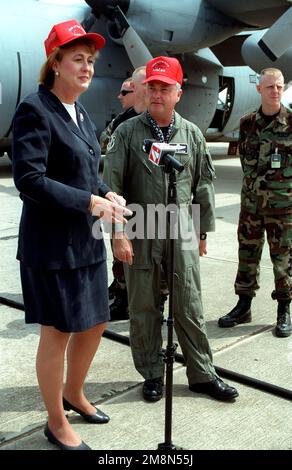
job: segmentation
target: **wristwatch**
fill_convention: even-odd
[[[200,233],[200,240],[206,240],[207,238],[207,233]]]

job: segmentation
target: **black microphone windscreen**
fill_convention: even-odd
[[[152,144],[156,142],[154,139],[144,139],[143,144],[143,150],[147,153],[149,154],[152,146]]]

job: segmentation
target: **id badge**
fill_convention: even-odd
[[[273,153],[272,155],[271,153],[271,168],[273,169],[277,169],[281,168],[281,154],[277,153]]]

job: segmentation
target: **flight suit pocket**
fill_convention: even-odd
[[[137,204],[149,203],[151,200],[153,181],[152,163],[147,161],[141,158],[136,160],[134,169],[128,177],[130,182],[130,184],[125,183],[125,194],[127,201],[131,201],[131,203],[139,203]]]
[[[203,158],[202,163],[202,177],[205,178],[213,180],[216,178],[215,173],[215,169],[210,155],[208,154],[210,153],[206,153]]]
[[[184,296],[184,303],[187,308],[187,311],[189,311],[191,294],[192,280],[192,266],[188,266],[186,269],[185,277]]]
[[[191,158],[189,154],[185,154],[175,153],[174,158],[178,161],[186,168],[191,160]]]
[[[142,160],[141,173],[143,177],[138,179],[136,185],[137,185],[136,190],[135,200],[138,200],[143,203],[149,203],[152,201],[153,193],[153,187],[155,179],[153,175],[154,168],[152,168],[153,164],[149,161]]]
[[[151,258],[152,240],[144,239],[134,239],[130,241],[132,241],[133,253],[134,253],[133,260],[132,268],[137,269],[149,269],[151,266]]]
[[[183,277],[180,281],[175,287],[179,292],[175,295],[176,301],[175,308],[176,306],[176,311],[180,311],[182,309],[182,305],[186,316],[194,321],[201,328],[203,327],[204,321],[202,314],[201,292],[200,281],[200,274],[199,265],[187,265],[185,268]]]
[[[193,284],[192,280],[193,274],[193,269],[192,265],[189,265],[184,268],[184,271],[174,275],[174,287],[175,309],[177,312],[181,310],[183,304],[183,309],[187,312],[191,311],[190,310],[191,296]]]
[[[147,162],[143,160],[142,165],[143,163],[144,168],[149,175],[152,175],[152,171],[150,167],[149,167]]]

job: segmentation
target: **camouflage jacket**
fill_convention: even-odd
[[[114,122],[114,118],[102,132],[100,136],[99,141],[101,149],[101,153],[104,154],[106,153],[106,149],[109,141],[112,134],[112,130]]]
[[[100,137],[100,141],[101,153],[104,154],[106,153],[107,146],[110,140],[112,134],[119,125],[123,122],[133,117],[137,116],[137,112],[135,111],[134,107],[130,107],[125,110],[116,116],[109,124],[101,134]]]
[[[256,213],[258,209],[264,209],[269,213],[277,214],[286,213],[292,213],[292,111],[282,105],[280,112],[277,117],[267,126],[259,111],[248,114],[241,119],[240,126],[240,134],[239,145],[241,162],[244,175],[241,196],[241,201],[242,207],[252,213]],[[278,164],[279,168],[274,168],[272,162],[272,154],[278,154],[280,162]]]

